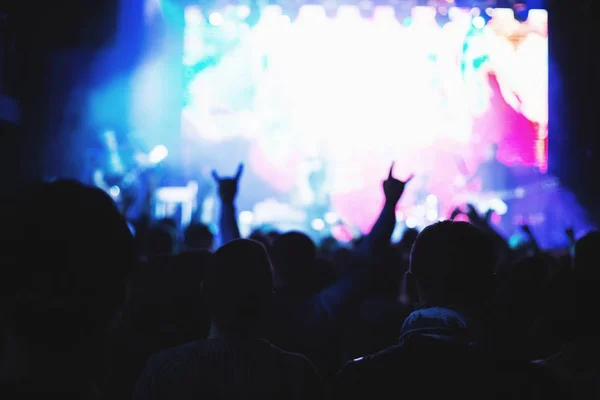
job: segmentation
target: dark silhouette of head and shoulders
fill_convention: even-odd
[[[273,274],[271,262],[263,246],[256,241],[240,239],[231,242],[222,247],[215,253],[213,261],[206,269],[202,289],[211,323],[209,339],[199,340],[158,353],[150,359],[136,386],[135,399],[155,398],[241,398],[319,398],[322,394],[320,378],[311,363],[303,356],[282,351],[261,338],[261,331],[264,319],[268,316],[273,292]]]
[[[132,236],[126,222],[109,196],[101,190],[83,185],[74,181],[57,181],[33,186],[19,197],[10,213],[3,221],[1,238],[3,266],[11,274],[5,274],[0,284],[0,293],[3,311],[1,323],[5,329],[1,338],[5,354],[0,359],[0,390],[11,393],[28,396],[58,394],[63,398],[95,398],[98,391],[99,370],[102,364],[103,335],[113,320],[117,310],[125,300],[129,276],[135,267],[137,254]]]
[[[395,398],[400,395],[431,399],[443,396],[459,396],[463,398],[497,398],[499,387],[518,398],[528,390],[521,389],[528,378],[528,367],[497,360],[489,349],[488,319],[492,317],[491,312],[494,296],[495,253],[492,240],[482,231],[470,224],[462,222],[444,221],[425,228],[416,239],[411,254],[408,284],[413,287],[420,307],[408,316],[399,335],[399,344],[374,355],[358,359],[345,365],[338,375],[336,386],[336,398],[342,398],[353,394],[358,396],[370,394],[376,398]]]

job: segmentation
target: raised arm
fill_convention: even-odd
[[[240,164],[234,177],[222,178],[215,170],[211,173],[218,186],[218,192],[221,205],[220,210],[219,229],[221,241],[221,245],[240,238],[240,234],[236,216],[235,199],[237,195],[238,185],[243,172],[244,166]]]
[[[384,247],[389,243],[396,224],[396,207],[405,189],[406,185],[414,176],[410,176],[406,181],[397,180],[393,175],[394,163],[392,163],[387,179],[383,183],[383,189],[385,197],[385,202],[381,212],[371,231],[359,250],[363,254],[370,254]]]

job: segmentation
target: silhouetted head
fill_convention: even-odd
[[[128,277],[135,266],[137,256],[132,236],[126,222],[109,196],[101,190],[83,185],[74,181],[57,181],[36,186],[23,195],[12,210],[7,224],[3,225],[2,240],[5,273],[0,283],[1,304],[7,306],[11,319],[9,323],[16,334],[32,345],[41,346],[49,350],[72,349],[98,338],[112,320],[117,309],[124,302]]]
[[[214,263],[207,267],[203,287],[203,292],[206,299],[209,314],[214,325],[224,332],[247,334],[254,332],[271,302],[273,290],[273,273],[271,263],[267,253],[263,245],[251,240],[241,239],[230,242],[219,249],[214,256]]]
[[[410,275],[415,284],[420,303],[428,306],[457,307],[467,309],[473,309],[488,303],[493,295],[495,258],[492,240],[483,232],[471,224],[462,222],[444,221],[432,225],[424,229],[417,238],[412,249],[410,263]]]
[[[184,239],[184,243],[187,250],[212,250],[214,243],[214,235],[208,226],[204,224],[194,222],[189,225],[185,231]]]
[[[162,225],[155,225],[148,232],[147,254],[150,256],[165,255],[169,255],[173,253],[175,249],[175,243],[176,241],[174,232],[166,226]]]
[[[272,252],[276,277],[278,284],[290,286],[302,286],[306,284],[313,272],[313,265],[316,259],[317,248],[313,241],[305,234],[298,232],[290,232],[279,236],[274,242]]]

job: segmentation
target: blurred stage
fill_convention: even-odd
[[[247,232],[257,227],[308,230],[317,239],[332,235],[343,241],[369,231],[384,201],[381,186],[393,161],[396,175],[401,179],[414,174],[398,209],[398,234],[405,228],[419,228],[450,215],[455,208],[472,202],[483,212],[490,207],[496,210],[493,220],[507,237],[518,231],[518,225],[530,224],[544,247],[564,245],[564,228],[587,229],[585,214],[548,172],[548,18],[546,10],[526,10],[517,14],[511,9],[456,8],[440,0],[438,7],[413,7],[400,12],[398,7],[368,4],[342,5],[333,9],[320,5],[304,5],[291,9],[269,4],[257,10],[244,5],[204,8],[192,4],[184,9],[183,104],[181,110],[181,149],[170,156],[173,170],[162,186],[177,187],[182,198],[196,195],[183,214],[189,215],[190,206],[201,221],[214,225],[218,212],[210,171],[217,170],[222,175],[232,174],[240,162],[246,166],[238,200],[241,228]],[[510,185],[501,185],[498,173],[479,174],[493,144],[499,148],[493,158],[512,176]],[[182,206],[162,192],[166,199],[157,212],[157,218],[182,212]],[[152,80],[140,81],[150,88],[160,77],[154,73]]]

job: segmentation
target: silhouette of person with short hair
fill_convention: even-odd
[[[7,272],[0,282],[0,324],[4,329],[0,334],[0,348],[4,349],[0,362],[0,397],[6,398],[59,396],[64,399],[99,398],[100,369],[102,370],[104,335],[126,297],[129,276],[138,260],[132,236],[126,222],[109,196],[99,189],[86,186],[74,181],[56,181],[34,186],[20,197],[9,215],[3,222],[0,240],[2,264]]]
[[[413,246],[408,274],[409,284],[414,286],[421,307],[407,316],[400,333],[399,344],[376,354],[348,362],[339,372],[335,386],[335,399],[367,396],[380,399],[404,398],[437,399],[444,397],[458,397],[465,399],[498,398],[505,394],[509,398],[534,398],[533,393],[540,388],[541,398],[551,395],[560,398],[542,372],[527,362],[521,363],[497,358],[489,348],[488,324],[494,292],[494,274],[495,262],[493,241],[482,231],[469,223],[445,221],[426,227],[419,235]]]
[[[136,386],[134,399],[186,399],[209,398],[231,399],[246,398],[318,399],[323,397],[322,383],[313,365],[303,356],[282,351],[260,338],[260,331],[272,299],[273,287],[273,274],[270,260],[263,246],[255,241],[240,239],[228,243],[215,253],[214,263],[207,268],[202,290],[211,320],[210,337],[205,340],[200,340],[155,354],[149,361]]]

